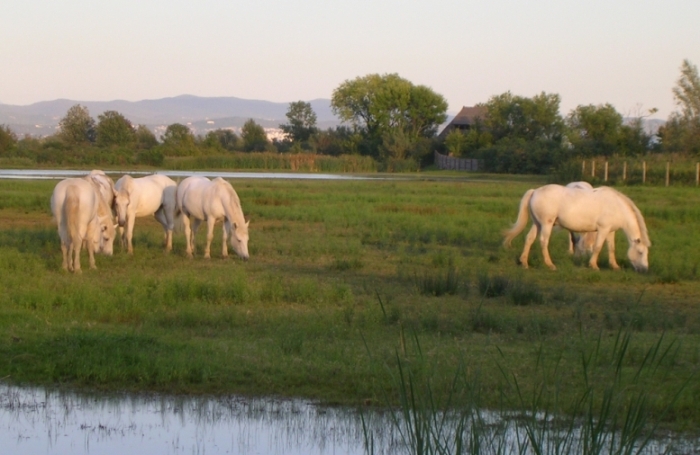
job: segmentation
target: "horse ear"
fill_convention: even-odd
[[[246,227],[248,227],[250,222],[250,220],[249,218],[246,222]]]

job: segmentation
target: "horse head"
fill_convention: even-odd
[[[248,245],[249,236],[248,231],[249,221],[245,221],[245,223],[235,223],[228,224],[230,244],[238,256],[245,260],[249,260]]]
[[[644,272],[648,271],[648,246],[643,242],[641,238],[635,238],[630,244],[627,255],[636,272]]]
[[[127,212],[130,200],[128,193],[123,191],[118,190],[114,189],[114,196],[113,205],[116,212],[118,224],[119,226],[124,227],[126,223]]]

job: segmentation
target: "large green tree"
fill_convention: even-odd
[[[135,130],[134,135],[136,145],[140,149],[150,149],[155,147],[158,145],[158,141],[154,134],[147,126],[143,125],[139,125]]]
[[[673,91],[675,101],[681,112],[673,112],[666,123],[659,132],[663,147],[666,151],[700,153],[700,78],[697,67],[686,59],[681,66],[681,74]]]
[[[119,145],[123,146],[133,143],[135,139],[135,130],[131,122],[120,113],[116,111],[106,111],[98,116],[98,122],[96,128],[96,140],[98,145],[102,146]]]
[[[302,101],[289,103],[289,108],[286,116],[288,120],[287,124],[280,125],[280,127],[287,136],[290,141],[297,143],[306,143],[319,131],[316,125],[317,117],[310,103]]]
[[[253,119],[249,119],[243,126],[241,131],[241,135],[244,151],[249,152],[258,152],[267,150],[269,143],[266,132],[263,127],[256,123]]]
[[[560,98],[558,94],[548,94],[543,92],[531,98],[514,95],[509,92],[494,96],[486,103],[487,113],[484,119],[484,126],[491,134],[494,142],[504,139],[514,140],[519,139],[528,141],[539,140],[545,140],[560,141],[563,137],[565,130],[564,122],[559,112]]]
[[[609,156],[616,152],[621,139],[623,123],[623,117],[611,104],[597,105],[579,105],[570,113],[566,120],[569,131],[569,139],[577,154],[585,156]]]
[[[188,126],[179,123],[175,123],[168,126],[163,136],[163,145],[167,151],[168,154],[178,156],[184,156],[193,155],[197,153],[194,135]]]
[[[421,137],[433,137],[436,133],[437,129],[446,119],[447,103],[443,96],[424,86],[417,86],[396,74],[372,74],[346,81],[333,91],[331,106],[336,115],[362,133],[372,146],[370,151],[376,154],[380,149],[380,145],[384,142],[384,150],[398,150],[404,148],[404,143],[413,144]]]
[[[58,135],[63,141],[69,144],[75,144],[90,143],[95,141],[96,135],[95,121],[90,115],[87,107],[78,104],[71,107],[63,118],[59,122],[60,129]]]

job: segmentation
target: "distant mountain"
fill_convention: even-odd
[[[85,105],[94,119],[106,111],[118,111],[134,124],[143,124],[157,132],[174,123],[188,124],[198,134],[217,128],[239,128],[249,119],[253,119],[262,126],[268,128],[276,128],[281,124],[287,123],[286,115],[290,103],[280,103],[258,100],[251,100],[232,97],[201,97],[189,95],[182,95],[176,97],[132,102],[123,100],[105,101],[79,101],[63,99],[40,102],[25,106],[0,104],[0,124],[7,125],[18,134],[49,135],[55,131],[61,118],[65,116],[69,108],[77,104]],[[329,99],[317,99],[309,101],[317,117],[317,125],[323,129],[341,124],[339,120],[332,112]]]

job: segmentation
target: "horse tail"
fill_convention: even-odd
[[[529,219],[529,205],[534,189],[529,189],[524,195],[521,200],[519,208],[517,221],[515,223],[511,228],[503,232],[504,238],[503,246],[509,247],[513,239],[524,230]]]
[[[67,235],[71,242],[72,243],[81,242],[80,227],[80,197],[79,190],[76,186],[70,185],[66,190],[63,211],[63,221]]]

